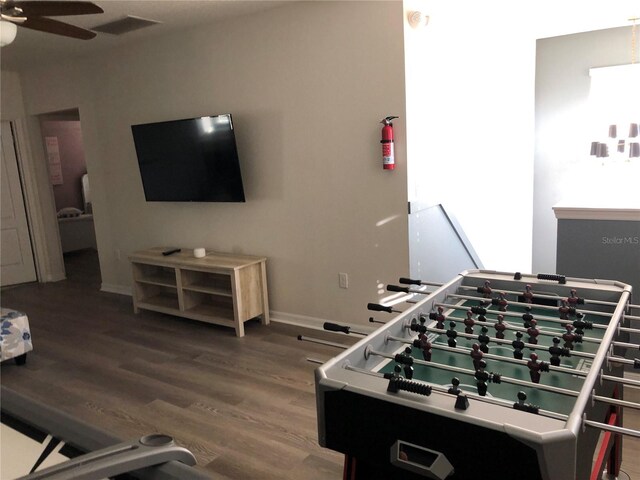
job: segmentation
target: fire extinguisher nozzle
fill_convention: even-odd
[[[390,125],[392,120],[400,117],[397,116],[388,116],[379,122],[385,125]]]

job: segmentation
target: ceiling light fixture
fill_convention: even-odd
[[[609,157],[610,152],[616,152],[624,156],[625,150],[628,150],[627,155],[627,159],[640,158],[640,142],[637,141],[638,133],[637,112],[632,115],[627,138],[624,138],[624,121],[620,122],[621,129],[618,129],[616,124],[610,124],[608,130],[608,139],[603,142],[595,141],[591,142],[590,155],[599,158],[604,158]],[[639,67],[635,65],[637,53],[636,21],[640,19],[639,17],[633,17],[628,20],[633,22],[631,36],[631,65],[632,71],[626,75],[632,75],[634,71]],[[610,149],[608,143],[612,144]]]
[[[4,20],[0,20],[0,47],[3,47],[12,43],[16,36],[17,28],[15,24]]]
[[[422,11],[413,11],[408,14],[408,19],[409,23],[414,29],[423,28],[428,24],[429,20],[429,16],[425,15]]]

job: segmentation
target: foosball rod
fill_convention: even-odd
[[[444,284],[441,284],[406,278],[400,278],[398,283],[412,285],[430,285],[441,286]],[[617,306],[616,302],[583,299],[585,303],[596,305]],[[555,300],[562,300],[562,297],[553,295],[539,294],[534,294],[534,298],[550,299]],[[479,287],[461,285],[457,288],[476,291]],[[506,293],[521,296],[522,292],[507,290],[499,290]],[[640,308],[640,306],[633,305],[629,305],[630,308]]]
[[[327,362],[318,359],[307,357],[306,356],[306,360],[307,362],[321,365]]]
[[[612,307],[618,306],[616,302],[603,301],[595,300],[584,299],[584,303],[593,304],[593,305],[614,306]],[[555,296],[557,295],[538,294],[533,291],[533,298],[547,299],[556,300],[562,300],[566,297]],[[523,292],[514,291],[510,290],[497,289],[497,290],[505,293],[519,296],[523,296]],[[478,291],[478,289],[483,287],[474,286],[460,285],[458,288],[466,290]]]
[[[568,396],[578,397],[580,392],[575,391],[552,386],[544,384],[531,382],[507,377],[500,375],[500,382],[508,383],[518,385]],[[431,362],[421,360],[411,357],[413,364],[428,366],[469,375],[475,378],[475,372],[463,368]],[[631,408],[640,409],[640,404],[598,396],[592,393],[591,398],[592,402],[598,401],[598,402],[617,405]],[[376,351],[368,346],[365,350],[365,360],[372,354],[393,360],[396,360],[396,356]]]
[[[439,306],[452,309],[461,310],[468,310],[470,308],[448,304],[435,304],[436,307]],[[542,335],[556,337],[554,336],[562,335],[557,332],[550,331],[539,328],[539,334]],[[582,336],[582,341],[592,343],[601,343],[601,339],[590,337],[586,337]],[[507,330],[513,330],[527,333],[527,330],[523,328],[505,324]],[[475,324],[491,327],[494,325],[490,323],[474,319]],[[486,313],[499,314],[507,316],[509,312],[488,312]],[[460,323],[464,322],[464,318],[458,318]],[[517,314],[510,314],[512,316],[520,318]],[[537,317],[541,320],[544,320],[544,317]],[[566,321],[565,323],[570,323],[570,321]],[[450,317],[449,320],[453,320]]]
[[[619,434],[640,438],[640,431],[608,424],[593,421],[585,419],[583,419],[583,424],[590,427]]]
[[[611,362],[632,365],[636,368],[636,362],[633,360],[623,358],[606,356],[606,359]],[[587,352],[583,352],[575,350],[570,350],[571,356],[594,359],[596,354]],[[539,344],[534,344],[523,342],[524,348],[527,348],[531,350],[542,350],[547,351],[549,347]],[[493,337],[489,337],[490,341],[501,345],[504,344],[511,345],[511,342],[505,339],[500,339]],[[426,330],[433,333],[442,334],[446,334],[447,330],[443,329],[439,329],[432,327],[426,327]],[[478,339],[475,335],[456,331],[457,336],[473,339]],[[640,348],[640,346],[633,344],[626,344],[622,342],[612,342],[617,346],[626,346],[634,348]],[[478,323],[485,323],[483,322],[475,322]]]
[[[548,346],[523,342],[524,347],[533,350],[548,351]],[[590,353],[571,350],[571,355],[581,357],[593,359],[597,355]],[[504,339],[500,339],[496,337],[488,337],[490,342],[496,343],[500,345],[511,345],[511,341]],[[440,335],[446,335],[446,330],[432,327],[425,327],[426,331]],[[458,337],[466,338],[472,340],[478,340],[476,335],[460,332],[456,332]],[[335,324],[329,324],[333,327],[329,330],[336,331],[344,331],[344,329],[348,329],[351,327]],[[372,323],[380,323],[384,324],[387,322],[377,321],[370,316],[369,321]],[[399,337],[394,337],[395,340],[407,343],[412,343],[407,339],[399,339]],[[582,375],[587,375],[582,372],[571,370],[573,374]],[[360,335],[368,335],[363,333],[357,332],[350,330],[351,333],[357,333]],[[509,357],[499,356],[501,358],[507,359],[507,362],[511,360]],[[410,325],[404,325],[404,329],[410,329]],[[638,347],[639,346],[628,344],[634,347]],[[556,367],[559,368],[566,368],[564,367]],[[526,363],[523,359],[522,361]]]
[[[592,395],[592,400],[622,407],[640,410],[640,403],[632,402],[618,399],[614,398],[599,396],[594,393]]]
[[[541,350],[548,351],[548,346],[540,344],[534,344],[523,342],[524,348],[531,350]],[[570,350],[572,356],[594,359],[597,355],[593,353]],[[506,344],[507,345],[512,345],[512,341],[505,339],[500,339],[496,337],[489,337],[490,342],[496,343],[500,345]],[[426,327],[427,331],[434,333],[446,335],[447,330],[433,327]],[[460,337],[477,340],[477,336],[475,335],[456,331],[458,337]]]
[[[532,304],[523,302],[515,302],[509,301],[508,305],[520,306],[525,307],[534,307],[541,310],[558,311],[558,307],[556,307],[545,305]],[[448,294],[447,297],[459,298],[461,299],[472,300],[485,301],[492,300],[483,297],[468,295],[452,294]],[[576,309],[576,312],[597,316],[606,317],[610,318],[612,315],[611,313],[594,311],[579,309],[581,310]],[[604,325],[603,328],[607,328]]]
[[[552,317],[542,316],[537,316],[534,318],[553,323],[567,324],[567,322],[571,323],[571,320],[567,319],[565,320]],[[487,313],[493,313],[516,318],[520,318],[518,313],[512,312],[504,312],[487,309]],[[468,296],[453,294],[448,294],[447,297],[475,300],[483,300],[483,297],[472,296]],[[608,313],[580,310],[576,313],[605,316],[610,318],[612,314]],[[616,328],[620,331],[623,331],[631,333],[640,333],[640,329],[619,326]],[[609,325],[592,324],[591,328],[596,329],[606,330]],[[558,309],[553,307],[536,305],[536,308],[548,309],[553,311]],[[517,302],[515,303],[509,303],[509,305],[526,306],[531,306],[531,304]],[[632,317],[624,315],[626,319],[635,319]]]
[[[387,291],[401,292],[415,294],[427,294],[420,291],[412,290],[408,288],[391,285],[387,285]],[[451,297],[460,299],[485,301],[490,300],[483,297],[454,294],[447,294],[445,298]],[[580,310],[578,313],[587,314],[606,317],[610,318],[612,314],[601,312]],[[539,318],[554,323],[565,323],[570,320],[564,320],[551,317],[537,317]],[[519,302],[509,302],[509,305],[514,305],[518,306],[531,307],[531,304]],[[536,308],[544,309],[552,311],[557,310],[555,307],[540,305],[536,305]],[[634,333],[640,333],[640,330],[624,327],[618,327],[622,330]],[[608,325],[592,324],[592,328],[597,329],[606,329]],[[502,314],[508,316],[518,316],[514,312],[501,312]]]
[[[444,284],[441,283],[427,282],[423,280],[414,280],[410,278],[401,278],[397,281],[405,285],[431,285],[440,287]],[[592,305],[605,305],[610,307],[614,307],[618,305],[616,302],[609,302],[602,300],[590,300],[585,298],[583,301]],[[547,295],[543,293],[533,293],[534,298],[542,298],[550,300],[562,300],[562,297],[555,295]],[[474,287],[469,285],[459,285],[458,288],[465,290],[472,290],[477,293],[479,287]],[[513,295],[521,296],[523,292],[519,292],[512,290],[501,290],[499,291]],[[640,305],[630,304],[626,306],[631,309],[640,310]],[[421,292],[415,291],[409,293],[419,293]]]
[[[439,343],[431,343],[431,348],[434,348],[438,350],[461,354],[470,358],[469,353],[473,350],[467,347],[463,347],[459,346],[453,347]],[[521,360],[501,355],[497,355],[488,353],[483,353],[482,359],[487,359],[496,360],[502,362],[511,363],[527,367],[527,361],[523,359]],[[549,365],[550,371],[555,371],[559,373],[564,373],[572,375],[585,377],[588,373],[578,370],[564,367]],[[385,344],[388,340],[392,340],[410,345],[413,345],[412,341],[398,337],[387,335],[385,338]]]
[[[513,408],[513,402],[509,402],[508,400],[495,397],[482,396],[476,393],[460,390],[460,393],[465,395],[470,398],[486,403]],[[381,378],[385,378],[385,375],[379,372],[375,372],[351,365],[343,365],[343,369]],[[568,415],[541,409],[537,411],[539,415],[563,421],[567,421]],[[455,398],[456,394],[449,393],[449,389],[444,386],[433,384],[429,384],[433,390],[443,394],[450,395]]]
[[[305,341],[318,344],[329,346],[336,348],[346,349],[350,346],[342,344],[321,339],[300,335],[298,335],[298,341]]]
[[[624,385],[633,387],[640,388],[640,381],[627,378],[623,377],[620,377],[605,375],[601,373],[600,378],[605,381],[616,382]]]
[[[413,285],[417,285],[432,286],[441,287],[445,284],[441,283],[428,281],[412,279],[404,277],[400,277],[398,281],[402,284]]]
[[[351,327],[346,325],[340,325],[335,323],[329,322],[325,322],[323,325],[323,329],[327,331],[338,332],[347,334],[351,334],[351,333],[362,336],[368,336],[371,332],[368,333],[355,330]]]
[[[511,378],[511,377],[500,376],[500,381],[506,383],[533,388],[563,395],[577,397],[580,393],[575,391],[533,382]],[[412,358],[413,363],[419,365],[427,366],[468,375],[475,378],[475,372],[471,370],[458,367],[420,360]],[[393,360],[395,360],[397,356],[374,350],[368,346],[365,350],[365,360],[372,354]]]

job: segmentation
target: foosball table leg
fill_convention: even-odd
[[[607,464],[607,473],[613,478],[618,478],[620,473],[620,468],[622,461],[622,435],[617,434],[613,434],[613,444],[610,449]],[[622,409],[612,405],[609,413],[608,420],[611,423],[617,426],[622,426]],[[613,393],[613,398],[619,398],[619,393],[618,386],[616,386]]]
[[[343,480],[356,480],[356,461],[355,457],[351,456],[352,455],[345,454],[343,474]]]
[[[600,480],[604,478],[611,479],[618,479],[620,474],[620,469],[622,461],[622,435],[611,432],[605,432],[603,436],[603,440],[592,472],[590,480]],[[612,405],[609,410],[605,422],[607,425],[622,427],[622,408]],[[613,392],[612,397],[616,399],[620,396],[618,386],[616,386]],[[606,475],[602,477],[603,464],[606,460]]]

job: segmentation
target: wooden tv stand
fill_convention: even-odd
[[[262,324],[269,325],[269,312],[266,273],[266,257],[261,257],[220,253],[208,251],[204,258],[194,258],[192,249],[185,249],[167,256],[161,255],[168,247],[157,247],[136,252],[130,256],[133,275],[133,306],[136,314],[141,308],[234,328],[237,336],[244,337],[244,321],[260,316]]]

